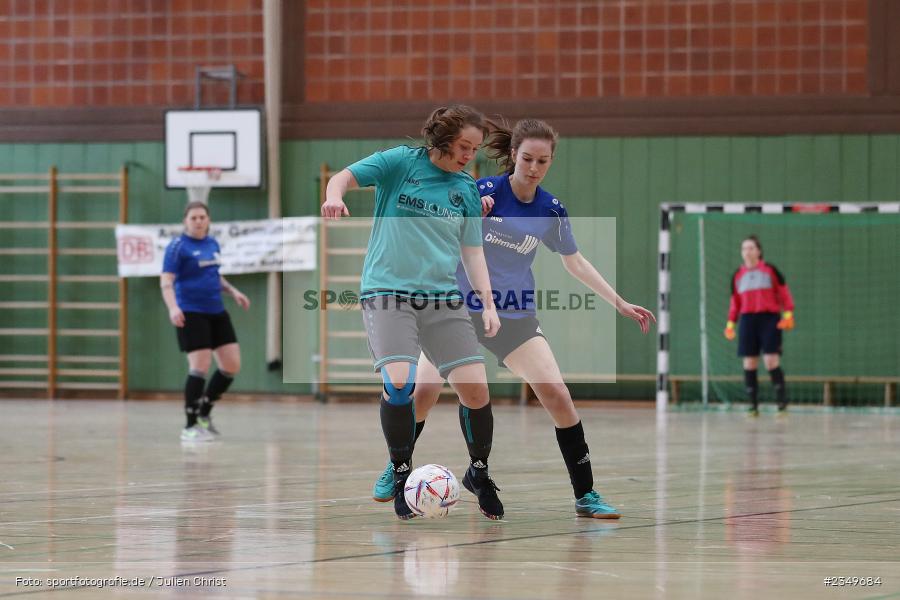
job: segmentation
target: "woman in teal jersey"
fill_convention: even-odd
[[[482,512],[491,519],[501,519],[504,511],[488,472],[488,458],[492,444],[493,420],[484,366],[473,325],[465,312],[454,274],[460,261],[485,305],[483,324],[484,335],[492,337],[500,325],[493,302],[481,240],[481,202],[474,179],[464,171],[489,132],[489,122],[475,109],[460,104],[434,110],[423,127],[424,147],[400,146],[373,154],[345,168],[329,180],[321,215],[328,220],[350,215],[342,198],[348,190],[363,186],[376,186],[374,222],[362,271],[361,302],[370,353],[385,383],[380,405],[381,423],[392,461],[384,482],[391,490],[382,500],[394,500],[395,513],[403,520],[415,516],[403,498],[404,483],[409,474],[416,431],[414,409],[415,375],[420,353],[424,353],[459,395],[461,425],[472,461],[465,477],[478,499]]]
[[[645,334],[655,319],[651,311],[624,301],[577,248],[563,203],[540,186],[553,161],[557,140],[556,131],[542,120],[522,120],[511,129],[496,125],[486,144],[492,158],[499,159],[505,171],[501,175],[478,180],[484,215],[493,217],[484,221],[483,234],[485,241],[496,239],[510,240],[509,244],[485,246],[492,286],[503,295],[511,292],[518,298],[536,289],[531,268],[536,255],[539,240],[552,251],[559,253],[565,270],[611,304],[621,315],[634,320]],[[501,329],[496,337],[479,339],[499,361],[531,385],[541,403],[554,421],[557,441],[569,473],[575,499],[576,515],[585,517],[615,519],[620,517],[619,511],[608,504],[594,489],[590,456],[581,421],[552,350],[540,326],[532,303],[523,302],[520,306],[500,306]],[[424,356],[418,363],[416,404],[417,430],[421,430],[428,413],[437,401],[443,383],[440,373]],[[478,309],[470,306],[470,315],[476,328],[482,317]],[[458,283],[464,293],[468,286],[464,273],[457,272]],[[531,238],[532,243],[525,245],[517,242]]]

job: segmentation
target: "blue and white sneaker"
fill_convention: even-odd
[[[395,487],[392,461],[388,460],[386,467],[373,486],[373,499],[378,502],[390,502],[395,496]]]
[[[606,503],[604,499],[595,491],[591,490],[583,496],[576,500],[575,507],[577,517],[578,516],[602,519],[619,519],[621,516],[618,510]]]

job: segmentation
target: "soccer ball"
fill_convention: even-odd
[[[426,518],[444,518],[459,499],[459,482],[450,470],[443,466],[430,464],[415,469],[409,476],[404,487],[404,498],[410,509],[418,516]]]

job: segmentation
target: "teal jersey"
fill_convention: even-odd
[[[363,297],[388,292],[404,294],[425,293],[430,296],[447,294],[457,291],[455,272],[461,256],[461,246],[481,246],[481,201],[474,179],[465,172],[453,173],[442,170],[432,163],[425,148],[400,146],[369,156],[347,167],[361,187],[376,186],[376,192],[373,227],[363,268],[361,287]]]

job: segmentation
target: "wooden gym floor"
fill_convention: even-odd
[[[385,464],[385,449],[375,404],[232,403],[225,401],[213,413],[224,440],[206,445],[182,446],[180,406],[170,402],[8,400],[0,402],[3,434],[0,438],[0,597],[157,598],[487,599],[704,598],[900,598],[900,414],[848,413],[797,410],[783,418],[769,412],[754,420],[737,413],[673,413],[658,421],[654,410],[593,407],[581,408],[598,488],[625,516],[617,522],[576,518],[567,477],[548,416],[538,407],[496,406],[492,471],[507,509],[505,521],[485,520],[470,494],[463,489],[461,506],[446,519],[398,521],[389,505],[371,501],[371,485]],[[467,459],[454,404],[446,398],[431,416],[417,448],[415,464],[443,463],[461,477]],[[880,584],[826,586],[827,577],[880,578]]]

